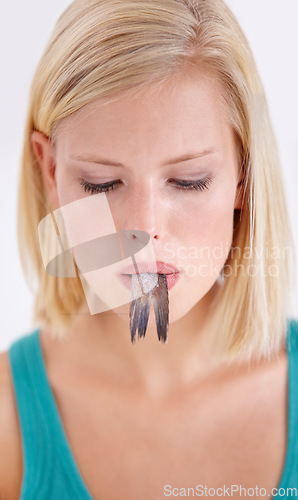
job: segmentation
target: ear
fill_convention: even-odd
[[[31,135],[31,146],[34,154],[41,170],[44,185],[48,198],[54,209],[58,208],[60,206],[58,198],[57,188],[55,174],[56,165],[55,164],[55,157],[54,153],[53,146],[50,140],[46,135],[41,132],[37,131],[33,131]]]

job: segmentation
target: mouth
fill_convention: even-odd
[[[136,263],[135,268],[133,265],[125,267],[120,271],[119,277],[122,283],[131,291],[132,275],[141,274],[162,274],[166,276],[168,290],[170,290],[177,282],[180,276],[179,270],[173,266],[161,261],[157,261],[153,263]]]

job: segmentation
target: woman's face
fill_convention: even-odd
[[[139,230],[148,232],[156,260],[174,266],[179,272],[175,278],[168,276],[170,322],[180,319],[207,294],[216,281],[228,255],[232,241],[234,209],[241,206],[237,185],[239,169],[237,151],[233,132],[226,119],[217,80],[198,75],[180,74],[159,87],[149,86],[144,90],[125,95],[112,102],[102,99],[92,102],[63,121],[55,136],[54,159],[54,186],[49,196],[60,206],[104,191],[117,230]],[[99,282],[96,292],[104,300],[104,291]],[[85,220],[85,225],[92,224],[90,217]]]

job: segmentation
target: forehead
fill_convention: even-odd
[[[115,147],[116,142],[120,148],[134,144],[142,145],[146,143],[161,148],[163,144],[168,148],[170,144],[177,147],[182,143],[191,147],[194,142],[200,147],[210,146],[225,142],[231,133],[231,129],[226,118],[223,96],[223,90],[220,83],[214,76],[192,72],[184,74],[178,74],[162,82],[152,83],[140,88],[136,88],[109,98],[100,98],[93,101],[62,121],[57,134],[59,140],[67,143],[73,149],[80,148],[83,142],[86,147]]]

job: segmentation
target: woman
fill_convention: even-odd
[[[276,145],[263,90],[248,44],[232,13],[221,0],[133,0],[75,0],[60,18],[33,78],[25,136],[20,188],[20,221],[21,255],[26,268],[33,263],[38,279],[35,313],[38,329],[15,342],[1,357],[1,423],[0,493],[3,498],[158,499],[167,496],[244,496],[286,496],[288,488],[298,488],[297,393],[298,357],[297,322],[288,318],[287,306],[293,269],[291,237]]]

